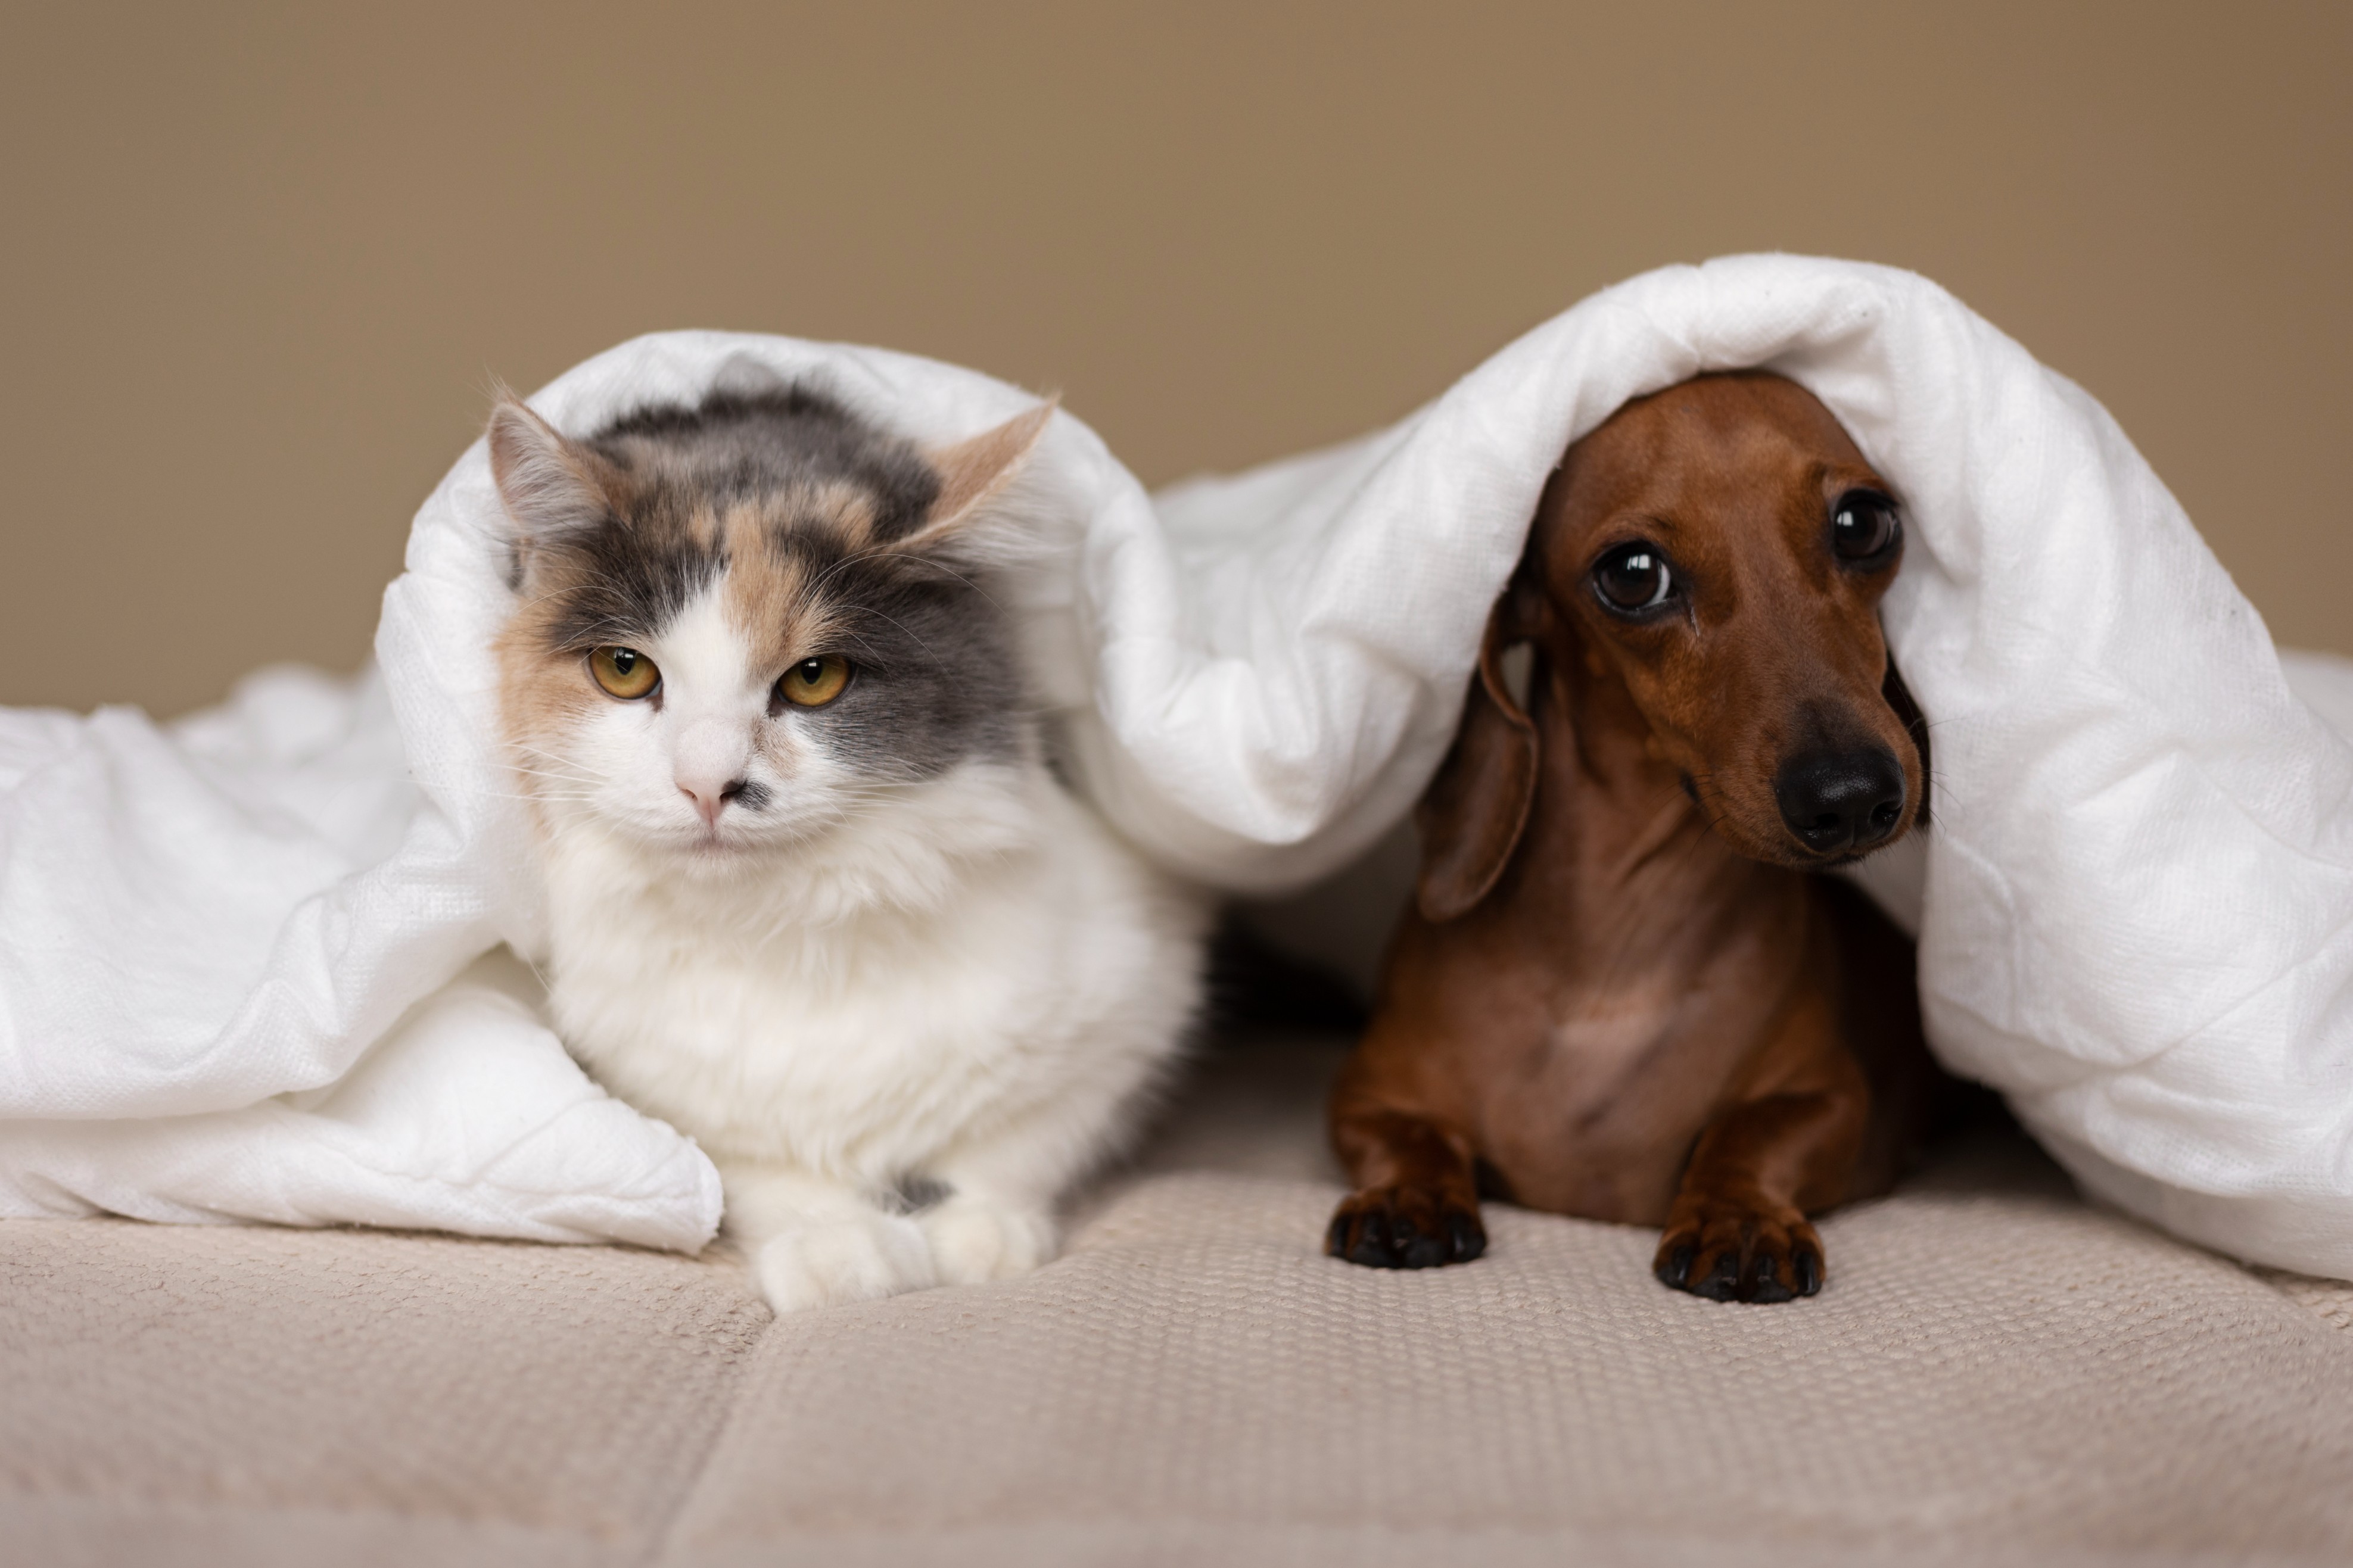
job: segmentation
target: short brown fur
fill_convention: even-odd
[[[1356,1261],[1410,1268],[1474,1258],[1485,1246],[1477,1207],[1482,1188],[1544,1211],[1664,1227],[1655,1268],[1667,1283],[1717,1297],[1777,1301],[1813,1292],[1826,1277],[1821,1243],[1807,1215],[1888,1188],[1934,1076],[1921,1037],[1909,942],[1792,836],[1774,793],[1777,769],[1810,744],[1884,747],[1903,769],[1904,813],[1887,843],[1911,827],[1927,794],[1925,733],[1889,662],[1875,612],[1895,563],[1858,571],[1829,547],[1832,503],[1854,487],[1888,489],[1825,408],[1793,383],[1754,374],[1702,377],[1630,405],[1571,448],[1544,494],[1523,562],[1492,618],[1455,746],[1418,811],[1424,856],[1418,897],[1391,940],[1370,1028],[1334,1089],[1330,1131],[1356,1190],[1335,1215],[1328,1249]],[[1593,587],[1596,561],[1634,539],[1663,545],[1688,600],[1680,614],[1637,625],[1606,608]],[[1525,642],[1534,654],[1525,710],[1504,679],[1504,651]]]

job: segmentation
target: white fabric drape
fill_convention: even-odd
[[[1282,893],[1342,868],[1404,816],[1447,744],[1482,624],[1559,452],[1625,400],[1709,369],[1767,366],[1813,389],[1902,494],[1912,534],[1884,614],[1893,648],[1935,729],[1938,819],[1919,854],[1921,977],[1931,1038],[1952,1066],[2003,1088],[2034,1132],[2094,1191],[2200,1242],[2285,1268],[2353,1276],[2353,747],[2314,710],[2353,716],[2353,666],[2302,658],[2293,690],[2262,624],[2154,475],[2100,405],[1930,282],[1886,268],[1751,256],[1651,273],[1596,295],[1509,346],[1403,423],[1342,447],[1148,497],[1080,422],[1058,417],[1029,476],[1044,547],[1006,586],[1072,776],[1132,840],[1172,868],[1241,893]],[[506,612],[498,502],[478,443],[423,508],[377,637],[378,683],[266,676],[220,712],[160,728],[133,714],[0,713],[0,1211],[397,1223],[502,1234],[697,1245],[716,1218],[717,1187],[691,1145],[596,1094],[526,1010],[489,983],[441,989],[495,942],[533,950],[539,920],[515,802],[497,763],[488,639]],[[683,332],[638,340],[581,365],[532,401],[575,432],[651,397],[691,398],[728,376],[811,378],[917,439],[950,440],[1011,416],[1027,395],[969,372],[891,353],[766,338]]]

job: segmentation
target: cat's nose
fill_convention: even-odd
[[[715,826],[727,804],[744,792],[751,747],[738,726],[706,718],[688,724],[679,735],[672,756],[674,781],[681,793],[689,798],[707,826]]]
[[[748,781],[740,776],[721,784],[680,782],[681,792],[690,799],[706,824],[714,827],[726,805],[743,793]]]

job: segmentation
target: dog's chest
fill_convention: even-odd
[[[1753,941],[1720,946],[1702,963],[1677,963],[1673,954],[1572,973],[1541,992],[1517,1026],[1516,1071],[1487,1074],[1478,1090],[1482,1144],[1521,1203],[1550,1211],[1624,1223],[1658,1223],[1664,1215],[1694,1143],[1764,1035],[1798,974],[1798,945],[1764,931]]]
[[[1623,1021],[1583,1016],[1556,1021],[1530,1075],[1515,1085],[1490,1084],[1484,1098],[1482,1142],[1518,1201],[1540,1209],[1624,1223],[1654,1223],[1664,1215],[1693,1140],[1706,1120],[1723,1075],[1703,1062],[1668,1062],[1662,1036]]]

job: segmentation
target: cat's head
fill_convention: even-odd
[[[1020,521],[1008,497],[1054,411],[1050,403],[959,445],[927,452],[805,388],[756,394],[715,393],[698,405],[644,408],[579,441],[564,437],[516,400],[501,398],[488,429],[492,467],[512,522],[517,607],[499,645],[502,718],[512,761],[550,832],[593,822],[636,844],[711,865],[806,840],[859,815],[885,793],[981,758],[1010,758],[1023,742],[1024,694],[1009,626],[974,575]]]

